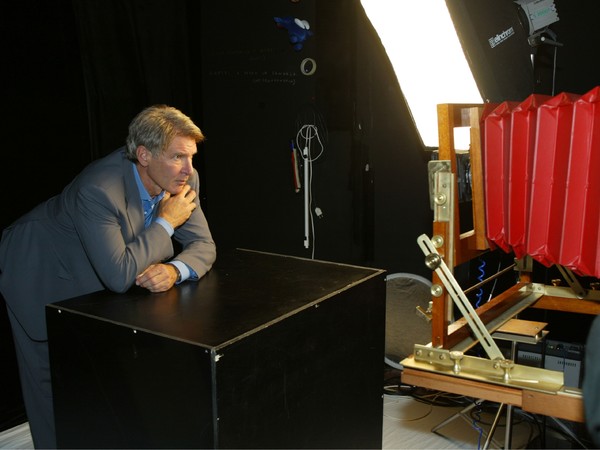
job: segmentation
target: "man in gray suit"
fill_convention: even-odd
[[[216,248],[199,201],[199,176],[192,163],[198,144],[204,141],[204,135],[189,117],[173,107],[158,105],[143,109],[131,122],[125,146],[90,164],[59,194],[39,205],[5,229],[0,242],[0,290],[6,302],[15,344],[26,410],[35,448],[56,448],[45,313],[46,304],[104,289],[123,293],[135,284],[154,292],[162,292],[187,279],[198,280],[210,270],[216,258]],[[178,243],[179,253],[175,254],[174,240]]]

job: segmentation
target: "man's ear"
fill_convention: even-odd
[[[137,147],[136,151],[136,155],[139,162],[144,167],[148,165],[149,158],[151,157],[149,150],[145,147],[145,146],[141,145]]]

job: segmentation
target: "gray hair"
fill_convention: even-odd
[[[176,136],[181,136],[193,138],[198,143],[204,142],[205,137],[199,127],[186,115],[176,108],[165,105],[153,105],[142,110],[131,122],[129,126],[129,131],[126,141],[126,154],[128,159],[132,161],[137,161],[136,150],[138,146],[143,145],[151,152],[153,156],[159,156],[169,145]]]

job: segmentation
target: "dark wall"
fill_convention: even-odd
[[[237,4],[235,17],[230,15],[227,28],[212,19],[227,16],[230,6],[226,3],[210,3],[203,6],[203,61],[204,123],[209,139],[206,144],[206,179],[208,194],[208,215],[218,245],[222,247],[247,247],[301,256],[363,264],[373,261],[372,187],[370,172],[364,172],[365,150],[355,133],[357,101],[356,94],[357,11],[356,2],[346,2],[342,9],[337,2],[304,2]],[[306,162],[300,167],[302,190],[294,191],[290,158],[290,143],[294,143],[301,151],[307,140],[297,136],[308,132],[314,133],[310,142],[312,158],[310,183],[304,181],[303,172]],[[309,21],[312,33],[299,51],[292,47],[287,30],[275,27],[274,17],[295,17]],[[304,198],[307,187],[310,193],[309,246],[305,247],[305,221]],[[232,39],[232,30],[243,29],[249,21],[253,24],[253,33]],[[311,76],[302,72],[303,61],[313,60],[317,70]],[[324,215],[319,219],[313,211],[318,207]],[[305,130],[310,125],[317,127],[314,131]]]
[[[5,108],[2,123],[2,131],[4,146],[1,165],[2,175],[0,182],[4,192],[9,193],[3,203],[0,225],[1,230],[17,217],[48,196],[59,192],[65,182],[90,159],[84,83],[74,15],[70,2],[66,0],[54,0],[47,2],[25,0],[2,5],[0,15],[0,45],[3,62],[3,73],[0,87]]]
[[[60,191],[64,183],[90,159],[86,118],[86,106],[80,57],[76,34],[75,19],[70,2],[64,0],[44,2],[25,0],[0,6],[0,54],[2,58],[2,80],[0,86],[4,109],[1,130],[3,138],[0,185],[5,194],[0,215],[0,230],[43,199]],[[0,357],[3,369],[2,400],[0,404],[0,431],[26,421],[16,366],[16,359],[6,310],[2,299],[0,303]]]
[[[243,247],[283,253],[302,253],[303,234],[302,193],[296,193],[293,187],[290,142],[296,138],[298,122],[315,115],[315,78],[301,74],[300,68],[303,58],[315,57],[316,38],[310,36],[304,43],[301,51],[294,50],[286,29],[277,27],[274,17],[297,17],[308,20],[313,30],[316,24],[313,1],[295,5],[289,2],[279,6],[272,2],[238,2],[233,9],[230,2],[203,2],[201,16],[203,73],[200,80],[203,90],[203,123],[208,142],[204,145],[208,220],[219,248]],[[326,129],[318,132],[325,136]]]
[[[185,0],[163,1],[128,0],[109,0],[98,2],[74,0],[72,3],[77,24],[77,39],[79,43],[85,86],[85,98],[89,128],[91,154],[94,159],[110,152],[123,144],[126,136],[128,123],[139,110],[151,103],[165,103],[179,108],[200,123],[200,84],[195,80],[201,60],[198,56],[200,34],[196,32],[199,16],[195,2]]]
[[[297,3],[236,5],[236,16],[230,16],[226,28],[213,18],[226,16],[229,10],[228,3],[210,3],[203,6],[203,59],[204,125],[209,138],[205,146],[209,220],[219,246],[245,247],[328,260],[381,267],[393,271],[426,272],[415,240],[419,234],[429,231],[431,223],[427,187],[426,158],[392,68],[380,42],[358,2],[345,2],[343,9],[338,2],[304,2]],[[311,210],[317,207],[323,212],[322,218],[312,217],[309,248],[304,248],[304,189],[297,193],[293,190],[289,144],[306,124],[317,124],[319,137],[313,141],[313,153],[323,152],[312,164]],[[314,33],[299,52],[292,48],[286,32],[273,26],[273,16],[292,16],[308,20]],[[318,68],[312,76],[303,75],[301,65],[306,58],[314,59]],[[231,39],[232,30],[242,29],[250,21],[255,31],[241,39]]]

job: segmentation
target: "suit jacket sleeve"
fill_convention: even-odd
[[[199,179],[197,172],[190,179],[190,185],[197,195],[195,200],[198,206],[193,212],[187,222],[175,230],[174,238],[182,245],[182,251],[174,257],[190,266],[197,274],[199,278],[206,274],[210,269],[216,259],[216,248],[204,213],[200,204]]]

